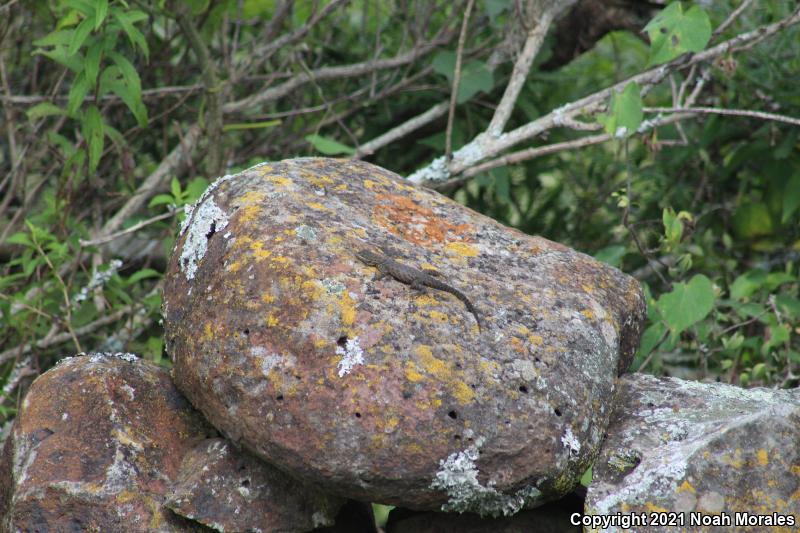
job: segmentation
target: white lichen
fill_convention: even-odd
[[[364,364],[363,350],[360,346],[358,340],[360,339],[357,337],[347,340],[345,347],[337,346],[335,354],[343,356],[338,365],[338,376],[342,377],[350,372],[354,366]]]
[[[122,260],[114,259],[107,264],[104,270],[95,269],[88,283],[73,297],[72,302],[73,305],[79,304],[87,299],[90,293],[103,286],[108,282],[123,264]]]
[[[212,199],[209,199],[197,208],[187,233],[180,257],[180,266],[187,279],[191,280],[195,277],[198,262],[203,258],[207,250],[208,238],[211,233],[222,231],[228,224],[228,215],[220,209]]]
[[[567,427],[565,433],[561,438],[561,442],[565,447],[569,448],[571,454],[576,455],[580,452],[581,446],[579,439],[573,434],[570,427]]]

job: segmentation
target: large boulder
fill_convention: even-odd
[[[800,390],[743,389],[720,383],[708,384],[632,373],[621,380],[620,408],[613,418],[599,458],[595,465],[582,519],[587,531],[620,531],[625,526],[641,533],[671,531],[740,531],[767,532],[800,531]]]
[[[611,411],[615,376],[630,365],[645,314],[639,283],[617,270],[562,245],[508,228],[432,191],[414,187],[388,171],[364,162],[309,158],[263,164],[216,181],[189,212],[165,276],[164,323],[175,383],[215,427],[265,460],[299,478],[348,497],[421,509],[443,509],[505,515],[568,493],[596,456]],[[364,248],[384,253],[412,268],[439,270],[437,278],[465,294],[483,319],[482,331],[459,298],[437,289],[418,290],[392,277],[377,279],[377,271],[354,256]]]

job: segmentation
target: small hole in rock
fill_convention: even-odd
[[[277,395],[276,398],[277,401],[281,401],[285,398],[284,397],[281,393],[280,395]]]
[[[244,329],[243,332],[243,334],[247,336],[250,332],[249,329]]]
[[[528,389],[527,386],[523,385],[522,384],[519,388],[519,391],[526,394],[528,393]]]
[[[337,340],[337,345],[344,348],[348,340],[348,337],[346,336],[340,336]]]
[[[355,415],[356,418],[361,418],[361,414],[360,412],[356,412]]]
[[[249,487],[250,483],[250,480],[248,479],[244,479],[243,481],[242,479],[241,486],[244,487]]]
[[[454,440],[459,441],[461,440],[461,436],[459,435],[454,435]]]
[[[448,416],[452,419],[457,419],[457,415],[456,411],[452,410],[449,413],[448,411]]]
[[[216,223],[212,221],[209,231],[205,236],[207,240],[211,238],[216,232]]]
[[[560,409],[555,407],[554,412],[558,417],[562,416],[562,413]]]

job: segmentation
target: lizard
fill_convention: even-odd
[[[479,314],[467,296],[454,287],[435,278],[439,273],[435,271],[424,271],[401,263],[387,256],[368,249],[363,249],[356,252],[356,257],[364,264],[377,268],[379,272],[375,279],[389,276],[400,282],[405,284],[416,290],[422,290],[426,287],[450,293],[463,302],[476,321],[480,332],[482,331],[482,322]]]

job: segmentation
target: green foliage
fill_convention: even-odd
[[[480,92],[487,93],[491,91],[494,85],[494,79],[492,73],[483,62],[473,60],[462,63],[458,94],[456,100],[457,104],[462,104],[467,101]],[[457,56],[455,52],[451,51],[441,51],[433,59],[432,64],[434,71],[446,77],[452,86],[453,83]]]
[[[608,134],[618,138],[626,138],[635,134],[639,127],[643,119],[643,107],[642,100],[640,96],[640,87],[636,82],[630,82],[621,93],[616,93],[612,94],[609,114],[598,114],[598,122],[603,125],[604,129]]]
[[[687,52],[698,52],[704,49],[711,36],[711,25],[708,15],[698,6],[692,6],[684,13],[681,1],[674,1],[656,16],[645,28],[651,41],[649,64],[654,65],[669,61]]]
[[[305,137],[305,140],[311,144],[319,153],[326,155],[339,155],[344,154],[351,155],[355,153],[354,149],[335,140],[314,134]]]

